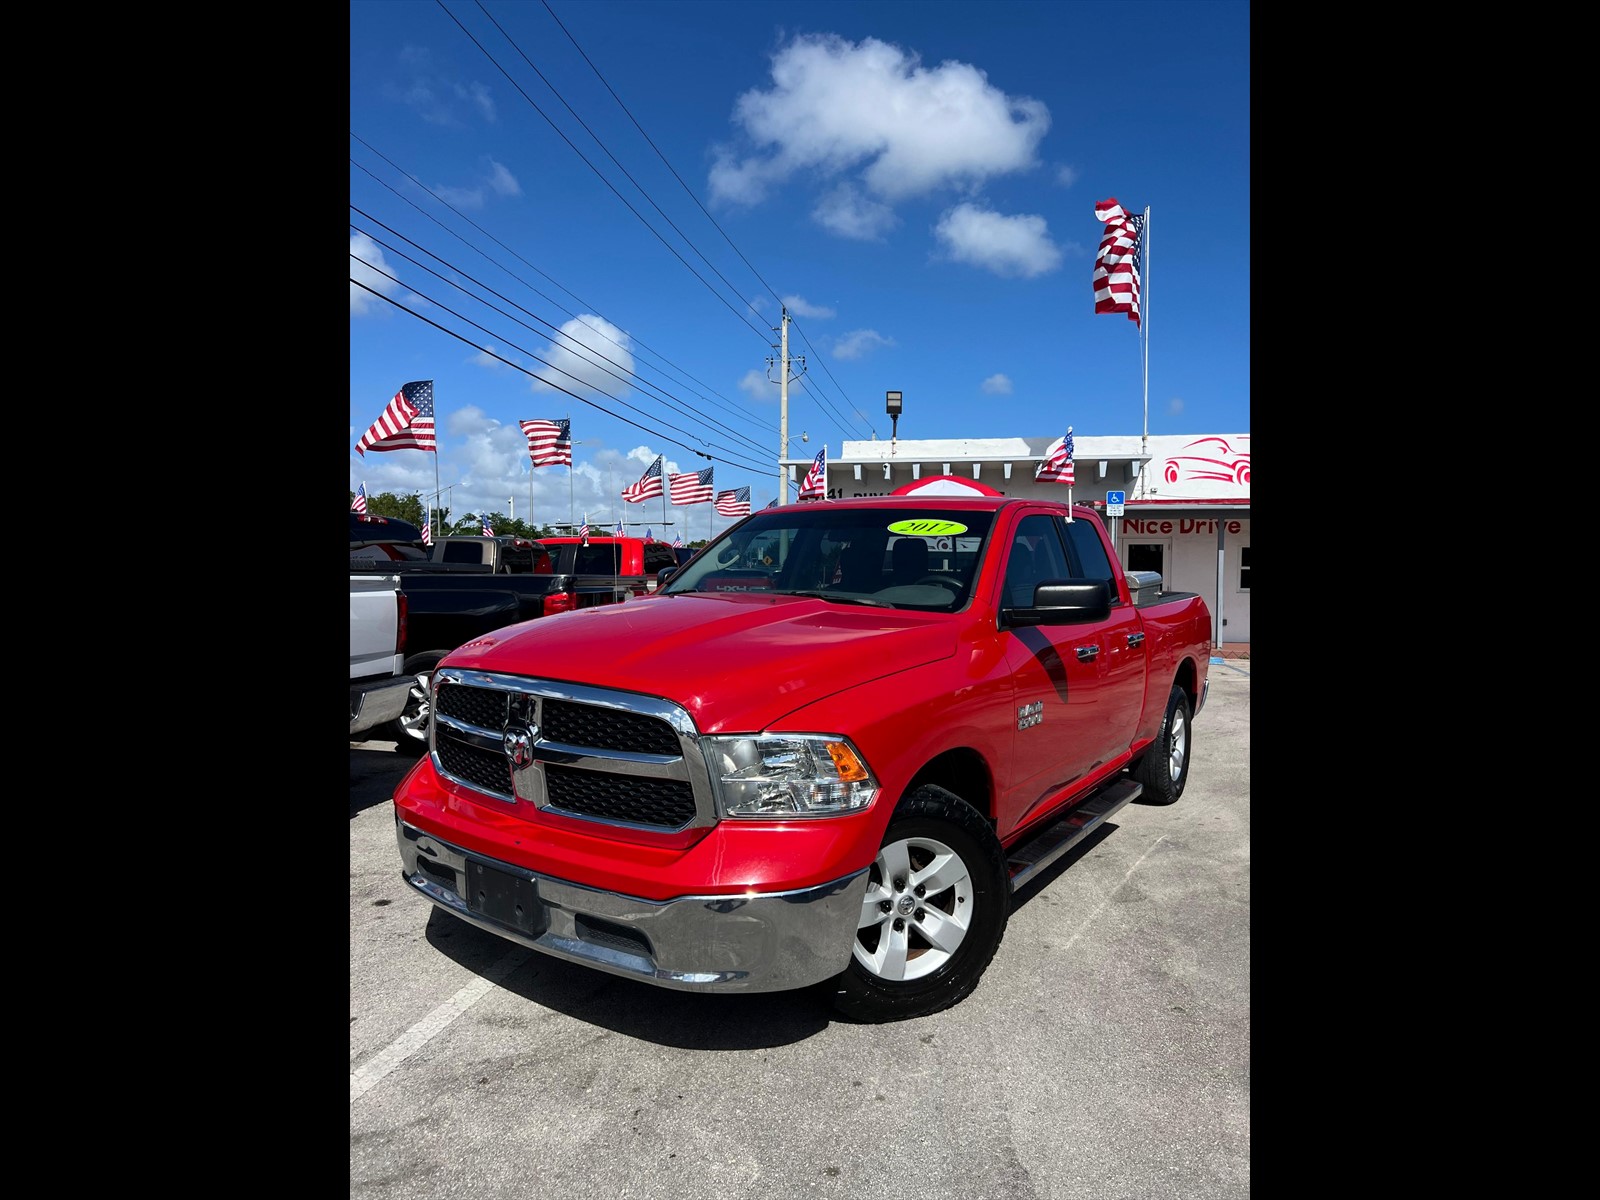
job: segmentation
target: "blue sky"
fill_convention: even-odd
[[[486,510],[540,523],[660,521],[661,501],[628,506],[617,494],[662,453],[669,473],[714,467],[716,490],[748,486],[757,509],[777,492],[780,305],[789,309],[791,456],[838,455],[842,441],[890,438],[885,391],[903,392],[900,438],[1141,434],[1146,420],[1145,351],[1150,435],[1250,432],[1249,4],[1228,1],[771,3],[718,0],[355,0],[350,7],[350,276],[350,343],[349,488],[443,496],[455,517]],[[1093,312],[1091,277],[1101,230],[1094,203],[1114,197],[1130,212],[1148,210],[1144,340],[1129,318]],[[356,442],[406,381],[434,380],[439,451],[355,452]],[[530,468],[519,419],[571,417],[575,466]],[[667,506],[665,534],[699,540],[729,522],[701,506]]]

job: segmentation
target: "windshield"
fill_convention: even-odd
[[[757,514],[710,543],[691,565],[680,569],[657,594],[744,591],[812,595],[842,603],[953,612],[967,604],[993,512],[883,507],[848,509],[798,507]]]

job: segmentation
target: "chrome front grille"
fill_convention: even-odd
[[[434,673],[433,746],[438,764],[447,778],[511,804],[522,804],[613,825],[664,832],[715,823],[714,806],[697,730],[685,709],[668,701],[632,693],[503,674],[444,670]],[[528,757],[524,766],[515,766],[513,754],[520,750]]]

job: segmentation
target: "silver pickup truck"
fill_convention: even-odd
[[[403,674],[406,626],[404,597],[397,574],[352,574],[350,578],[350,649],[351,739],[357,739],[400,717],[408,700],[415,676]]]

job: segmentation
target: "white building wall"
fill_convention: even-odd
[[[1120,560],[1127,569],[1130,544],[1153,544],[1163,546],[1163,585],[1169,591],[1193,591],[1205,597],[1215,619],[1222,622],[1220,630],[1213,629],[1213,642],[1248,643],[1250,639],[1250,594],[1240,587],[1241,552],[1250,546],[1250,519],[1193,514],[1131,515],[1109,520]],[[1220,593],[1218,585],[1218,528],[1221,532],[1223,570]]]

